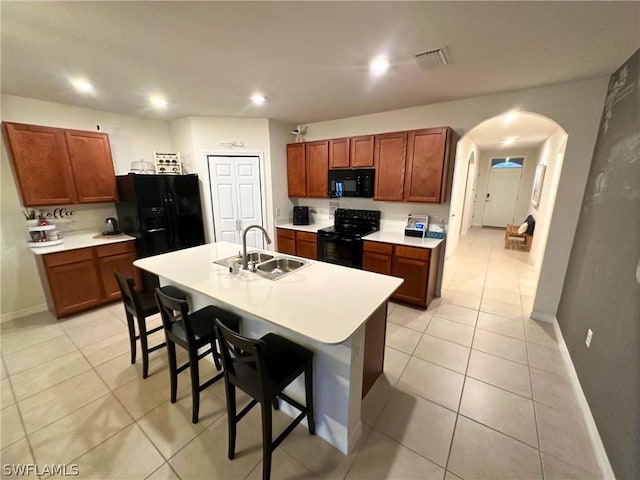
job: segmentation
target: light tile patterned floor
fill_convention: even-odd
[[[272,479],[472,479],[476,478],[535,479],[599,478],[599,473],[586,430],[551,327],[525,319],[535,294],[536,271],[526,264],[526,254],[503,250],[503,231],[475,230],[463,238],[457,252],[447,263],[442,296],[425,311],[391,303],[384,373],[363,402],[365,432],[357,450],[347,457],[299,426],[274,454]],[[0,417],[2,464],[36,462],[40,464],[77,463],[82,479],[261,479],[260,420],[253,412],[239,427],[236,460],[226,460],[226,428],[224,386],[220,383],[202,393],[200,423],[191,425],[189,380],[184,374],[180,376],[178,404],[169,404],[166,356],[163,350],[152,354],[149,379],[142,381],[140,363],[129,365],[129,349],[121,304],[116,304],[58,322],[46,312],[2,324],[0,339],[2,348]],[[202,377],[213,374],[213,365],[202,369]],[[273,424],[281,428],[285,420],[277,414]]]

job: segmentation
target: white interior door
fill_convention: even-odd
[[[523,168],[490,168],[487,191],[484,201],[485,203],[482,226],[506,227],[507,224],[514,222],[514,218],[521,178]]]
[[[241,231],[251,225],[258,225],[263,226],[263,222],[261,196],[260,174],[258,157],[237,157],[235,160],[235,173],[237,190],[238,206],[238,217]],[[256,248],[264,248],[264,237],[262,232],[257,229],[253,229],[247,233],[247,245]]]
[[[263,226],[262,202],[259,158],[255,156],[216,156],[208,155],[212,207],[213,211],[214,231],[216,240],[242,244],[242,230],[248,226],[255,224]],[[247,237],[247,245],[256,248],[264,248],[262,233],[257,230],[251,230]]]

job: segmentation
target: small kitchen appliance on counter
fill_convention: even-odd
[[[317,259],[326,262],[361,269],[362,265],[363,243],[362,237],[380,229],[380,222],[381,212],[372,210],[340,209],[335,210],[334,226],[318,230],[317,239]]]
[[[107,230],[103,232],[103,235],[117,235],[121,233],[119,230],[118,226],[118,222],[116,218],[110,217],[105,220],[105,224],[107,225]]]
[[[404,232],[405,236],[409,236],[413,237],[424,238],[427,232],[429,223],[429,216],[420,214],[409,214],[407,220],[407,224]]]
[[[310,225],[309,214],[309,206],[293,206],[293,225]]]

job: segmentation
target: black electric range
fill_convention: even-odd
[[[362,237],[379,230],[381,212],[372,210],[337,209],[334,216],[334,226],[318,230],[317,256],[318,260],[330,263],[356,268],[362,268],[363,241]]]

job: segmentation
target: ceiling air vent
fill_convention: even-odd
[[[414,56],[414,58],[419,67],[424,71],[426,71],[442,66],[447,65],[449,62],[447,58],[445,49],[443,48],[434,50],[420,53]]]

